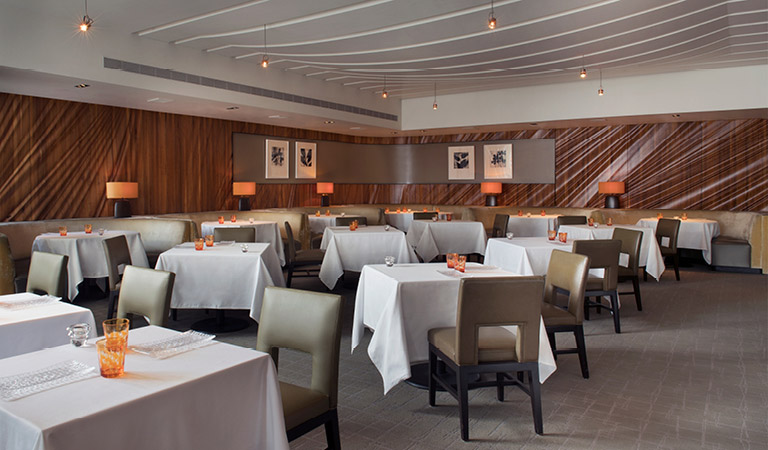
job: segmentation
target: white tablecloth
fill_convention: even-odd
[[[272,245],[267,243],[250,243],[248,253],[241,252],[240,244],[216,244],[198,252],[191,243],[186,243],[162,253],[159,257],[156,268],[176,273],[171,304],[171,308],[188,309],[248,309],[253,320],[259,320],[264,290],[268,286],[285,286],[282,271]]]
[[[97,336],[93,314],[89,309],[60,301],[53,303],[46,304],[20,309],[10,309],[0,306],[0,359],[70,343],[66,329],[70,325],[78,323],[86,323],[91,326],[91,336]],[[20,293],[0,296],[0,302],[14,302],[35,299],[41,297],[33,293]]]
[[[430,220],[413,220],[407,235],[407,240],[424,262],[428,262],[440,255],[451,253],[468,254],[473,253],[484,254],[487,237],[482,222],[466,221],[440,221],[434,222]]]
[[[214,344],[161,360],[133,352],[128,353],[125,360],[126,374],[120,378],[108,379],[99,376],[62,386],[10,402],[0,402],[0,449],[51,450],[109,449],[114,450],[159,449],[229,449],[288,449],[280,394],[274,364],[268,354],[223,343]],[[98,368],[95,346],[77,348],[67,345],[0,360],[0,376],[7,376],[40,369],[62,361],[76,360]],[[175,335],[175,331],[151,326],[130,331],[129,345],[148,342]]]
[[[395,212],[385,212],[385,219],[388,224],[397,228],[408,233],[411,223],[413,222],[413,212],[403,212],[399,213]],[[440,221],[445,221],[449,215],[454,215],[450,212],[441,212],[437,214]]]
[[[556,219],[560,215],[549,215],[541,216],[540,214],[534,215],[529,216],[525,216],[509,215],[508,226],[507,232],[513,232],[515,237],[546,237],[548,229],[554,229]]]
[[[596,228],[585,225],[564,225],[559,228],[559,231],[568,233],[568,240],[612,239],[614,228],[622,228],[639,231],[643,232],[639,258],[639,265],[645,268],[646,272],[658,280],[666,268],[653,229],[649,228],[630,225],[619,225],[609,226],[601,225]]]
[[[269,221],[255,221],[252,223],[247,220],[237,220],[236,222],[226,221],[222,224],[219,224],[218,221],[209,221],[201,223],[201,229],[203,236],[208,235],[214,235],[214,228],[238,228],[247,227],[255,229],[255,242],[268,243],[272,244],[280,262],[281,266],[285,266],[285,259],[283,242],[277,222]]]
[[[679,231],[677,247],[681,248],[701,250],[706,263],[711,264],[711,243],[712,239],[720,235],[720,227],[717,221],[705,219],[693,219],[681,220]],[[636,226],[652,228],[654,232],[658,224],[658,219],[654,218],[645,218],[638,221]]]
[[[410,264],[387,267],[383,265],[370,265],[365,267],[361,274],[356,296],[352,338],[352,351],[359,345],[366,326],[374,331],[368,349],[368,353],[372,361],[382,375],[385,393],[401,381],[411,377],[410,364],[428,360],[428,331],[433,328],[455,326],[459,290],[460,276],[446,276],[439,271],[449,271],[444,263],[428,264]],[[555,371],[556,366],[543,323],[540,329],[539,356],[540,382],[544,380]],[[499,277],[516,275],[509,272],[468,262],[466,276]]]
[[[406,241],[405,233],[396,229],[385,230],[385,226],[361,226],[355,231],[350,231],[348,227],[329,227],[325,229],[320,248],[326,251],[319,275],[320,279],[329,289],[333,289],[337,281],[343,274],[344,270],[355,271],[361,271],[365,265],[383,263],[385,256],[395,256],[397,263],[418,263],[418,258]]]
[[[343,217],[350,218],[353,220],[362,218],[362,216],[350,215],[345,215],[343,216],[339,214],[323,215],[317,216],[313,214],[308,215],[311,233],[318,234],[322,234],[327,227],[332,227],[336,226],[336,218]]]
[[[511,240],[504,238],[493,238],[488,240],[484,261],[486,265],[494,266],[523,275],[546,275],[550,257],[553,250],[557,249],[572,252],[572,241],[562,244],[557,241],[550,241],[545,237],[529,237],[515,238]]]
[[[108,277],[108,266],[102,242],[104,239],[121,235],[125,235],[133,266],[148,267],[149,265],[144,247],[138,232],[131,231],[107,230],[102,237],[95,230],[90,235],[83,232],[70,232],[65,236],[61,236],[57,233],[45,233],[37,236],[33,242],[32,251],[39,251],[59,254],[68,256],[68,295],[70,300],[74,299],[78,292],[77,286],[86,278],[103,278]]]

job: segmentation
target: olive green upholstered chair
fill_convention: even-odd
[[[506,236],[508,225],[509,215],[505,214],[496,214],[494,220],[493,227],[491,233],[491,237],[502,237]]]
[[[619,257],[621,248],[621,241],[615,240],[575,240],[573,244],[572,251],[589,257],[590,269],[604,269],[603,277],[588,275],[585,293],[585,318],[589,319],[589,308],[608,309],[613,316],[615,332],[620,334],[620,324],[618,294],[617,288],[618,278]],[[602,296],[610,296],[610,306],[602,303]],[[595,297],[596,301],[591,301],[589,297]]]
[[[130,314],[146,317],[150,325],[164,326],[168,318],[175,277],[175,273],[134,266],[126,266],[123,275],[118,301],[118,307],[117,318],[128,318]]]
[[[459,402],[461,438],[465,441],[469,440],[468,419],[468,389],[476,387],[496,387],[498,401],[504,401],[504,386],[515,385],[519,387],[531,397],[535,432],[541,434],[543,430],[538,362],[541,315],[541,302],[544,286],[543,277],[512,277],[508,278],[465,278],[460,281],[456,323],[455,327],[435,328],[428,331],[429,353],[429,406],[435,406],[435,396],[438,383]],[[483,373],[496,373],[495,381],[476,381],[476,376]],[[517,325],[517,333],[512,333],[502,326]],[[510,377],[508,373],[517,373],[518,377]],[[446,365],[453,371],[445,371]]]
[[[46,294],[67,299],[67,272],[68,256],[36,251],[32,253],[27,281],[26,291],[41,294]]]
[[[122,277],[122,270],[127,266],[132,264],[132,261],[126,237],[122,235],[104,239],[102,242],[106,257],[108,270],[109,300],[107,318],[110,319],[114,316],[116,300],[119,294]]]
[[[342,298],[338,295],[319,293],[285,288],[267,287],[264,294],[256,345],[256,349],[270,354],[278,367],[279,348],[289,348],[310,354],[312,359],[311,386],[306,387],[280,382],[280,388],[288,440],[293,440],[321,425],[325,426],[327,444],[330,449],[340,449],[340,442],[337,409],[339,359],[341,328],[341,312]]]
[[[337,217],[335,221],[335,226],[349,226],[352,222],[357,221],[359,225],[367,225],[367,217],[363,216],[346,216],[344,217]]]
[[[425,212],[421,211],[423,212],[413,212],[413,220],[432,220],[432,218],[437,216],[439,214],[438,213],[434,211],[430,212]]]
[[[679,230],[682,221],[675,219],[666,219],[662,218],[659,219],[655,234],[657,240],[663,257],[672,257],[676,279],[676,280],[680,282],[679,267],[679,256],[677,246]]]
[[[553,249],[548,266],[541,313],[554,355],[576,353],[578,354],[583,378],[589,378],[589,374],[583,328],[584,310],[584,295],[589,268],[589,258],[583,255]],[[576,348],[566,349],[557,349],[555,335],[559,332],[568,332],[574,334]],[[561,308],[557,303],[559,293],[567,294],[568,298],[567,309]]]
[[[632,281],[633,291],[619,292],[619,294],[630,294],[634,295],[636,302],[637,310],[642,312],[642,305],[639,281],[639,258],[643,235],[642,231],[619,228],[615,228],[613,234],[612,239],[621,241],[621,253],[628,254],[628,262],[626,267],[620,265],[618,269],[618,282]]]
[[[286,282],[286,286],[290,288],[292,277],[296,276],[295,271],[303,272],[303,276],[318,276],[325,252],[319,249],[296,250],[296,242],[293,237],[293,233],[290,224],[286,220],[285,228],[287,240],[286,264],[285,268],[287,272]]]
[[[14,260],[12,256],[8,239],[6,235],[0,233],[0,295],[13,294],[15,291],[15,286],[14,282],[15,278],[15,267]]]
[[[214,229],[214,242],[227,241],[250,243],[255,242],[255,229],[251,227],[243,227],[239,228],[231,227],[219,227]]]

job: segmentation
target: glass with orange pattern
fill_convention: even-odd
[[[447,268],[451,269],[455,267],[456,262],[458,255],[457,253],[448,253],[446,256]]]
[[[316,217],[319,217],[321,215],[319,210],[317,210],[315,214]]]
[[[460,272],[464,273],[466,264],[467,256],[465,255],[459,255],[457,258],[455,265],[455,269]]]
[[[67,236],[67,227],[65,226],[60,226],[59,228],[59,232],[60,236]]]
[[[659,219],[663,218],[663,214],[661,213],[657,213],[657,219]]]
[[[223,224],[224,222],[224,216],[218,216],[218,222],[219,224]]]
[[[681,215],[682,220],[687,220],[688,218],[687,213],[682,213],[682,217]]]
[[[230,219],[232,223],[234,223],[238,220],[237,219],[236,215],[232,214],[234,215],[231,215]]]
[[[589,219],[588,217],[588,226],[592,227],[593,225],[594,227],[594,220],[591,216]]]
[[[452,221],[453,214],[451,212],[447,212],[449,213],[446,213],[446,220],[450,222],[451,221]]]
[[[100,372],[101,376],[107,378],[115,378],[124,375],[125,352],[126,354],[127,341],[116,339],[103,338],[96,342]]]
[[[114,318],[105,320],[102,323],[104,337],[111,340],[124,340],[127,344],[130,324],[130,320],[126,318]]]
[[[518,210],[517,213],[518,216],[521,217],[523,216],[523,212],[522,210]]]
[[[608,218],[606,222],[606,225],[611,226],[613,225],[612,218]]]
[[[205,235],[204,239],[205,241],[205,246],[210,247],[212,247],[214,244],[214,235]]]
[[[328,216],[330,216],[330,210],[326,210],[326,211],[325,215]]]
[[[546,214],[545,210],[541,210],[540,213],[541,216],[545,216]]]
[[[203,250],[204,246],[204,240],[203,238],[199,238],[194,241],[195,250]]]
[[[548,240],[553,241],[555,240],[557,236],[557,231],[555,230],[550,230],[552,229],[548,230]]]
[[[566,243],[567,241],[567,232],[560,232],[558,235],[559,241],[562,243]]]
[[[86,234],[91,234],[92,232],[92,224],[85,224],[84,229],[84,230]]]

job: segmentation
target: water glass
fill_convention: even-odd
[[[548,238],[550,241],[554,241],[556,239],[557,235],[557,231],[555,230],[548,230]]]
[[[465,269],[467,257],[466,255],[459,255],[457,259],[455,265],[455,269],[463,273],[465,272]]]
[[[88,338],[90,333],[91,329],[90,325],[86,323],[77,323],[79,324],[74,324],[66,328],[68,336],[70,339],[72,345],[76,347],[80,347],[84,345]]]
[[[515,234],[511,232],[507,232],[509,233],[506,233],[506,236],[508,240],[509,240],[513,239],[514,235]]]
[[[101,236],[103,236],[106,230],[103,228],[99,228],[98,230],[98,234]]]
[[[67,236],[67,227],[65,226],[61,226],[57,229],[59,229],[59,232],[60,236]]]
[[[214,244],[214,235],[205,235],[204,239],[205,243],[205,246],[212,247]]]
[[[218,216],[218,222],[219,224],[223,224],[224,222],[224,217],[222,216]]]
[[[458,255],[457,253],[448,253],[446,256],[447,268],[455,268],[455,266]]]
[[[559,240],[562,243],[566,243],[567,241],[567,232],[561,232],[558,234]]]
[[[127,343],[124,341],[108,339],[104,338],[97,341],[96,344],[100,369],[101,376],[107,378],[114,378],[122,376],[124,372],[125,355]]]
[[[194,243],[195,249],[196,250],[200,251],[204,249],[204,239],[202,238],[197,238],[199,239],[195,239]]]
[[[92,224],[85,224],[84,229],[84,230],[86,234],[91,234],[92,232]]]
[[[396,260],[397,259],[393,256],[385,256],[384,260],[386,265],[386,266],[391,267],[393,266]]]
[[[117,340],[122,341],[127,344],[130,324],[130,320],[126,318],[115,318],[102,321],[104,336],[107,340]]]

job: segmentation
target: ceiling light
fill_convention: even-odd
[[[602,85],[602,72],[601,68],[599,72],[600,74],[600,86],[598,92],[599,97],[604,95],[604,91]]]
[[[268,118],[275,119],[283,119],[287,118],[286,116],[278,115],[269,115]]]
[[[326,124],[332,124],[336,123],[332,120],[327,120],[323,122]]]
[[[261,65],[263,68],[267,68],[269,64],[269,58],[267,52],[267,37],[266,35],[267,31],[267,27],[265,23],[263,27],[264,33],[264,54],[262,60]]]
[[[388,94],[386,84],[386,75],[384,78],[384,87],[382,93],[382,98],[386,99],[387,97],[388,99]]]
[[[493,0],[491,2],[491,12],[489,13],[488,26],[489,29],[493,30],[495,29],[497,25],[497,21],[494,14]]]
[[[88,31],[93,24],[94,23],[93,19],[89,17],[87,10],[87,0],[85,0],[85,14],[82,19],[81,23],[79,25],[79,29],[84,32]]]
[[[357,126],[353,127],[350,127],[350,130],[361,130],[364,128]]]
[[[436,81],[434,84],[434,98],[432,108],[433,110],[437,110],[438,109],[438,105],[436,99]]]
[[[672,117],[675,118],[679,118],[680,116],[680,114],[672,114]]]
[[[237,110],[240,108],[237,106],[230,106],[225,109],[229,110]]]
[[[90,87],[90,85],[83,83],[81,83],[76,85],[73,87],[80,88],[85,88]]]
[[[587,73],[586,69],[584,65],[584,57],[582,54],[582,67],[580,73],[580,77],[581,79],[585,79],[587,77]]]

